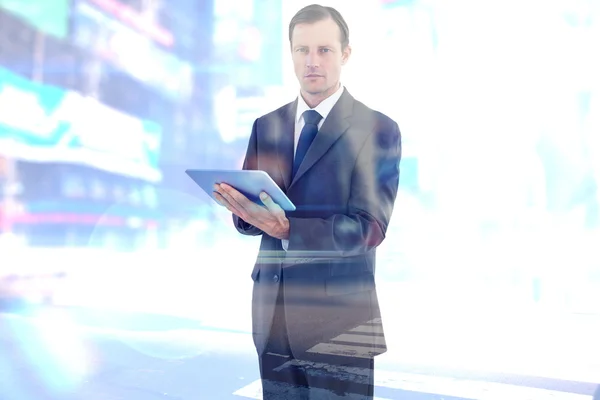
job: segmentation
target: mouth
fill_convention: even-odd
[[[323,76],[316,74],[308,74],[304,76],[306,77],[304,78],[319,78]]]

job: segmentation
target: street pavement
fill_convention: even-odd
[[[231,254],[222,249],[186,254],[189,263],[174,263],[168,254],[125,255],[87,257],[97,264],[75,262],[58,300],[59,307],[16,309],[0,314],[0,400],[227,399],[260,399],[260,383],[256,357],[250,335],[250,262],[249,249]],[[376,359],[375,394],[380,399],[423,399],[530,400],[539,399],[590,400],[600,378],[600,316],[556,311],[554,307],[542,308],[526,303],[527,293],[516,293],[514,288],[484,285],[447,276],[437,282],[431,280],[423,283],[393,282],[382,276],[377,283],[389,351]],[[340,351],[340,343],[321,343],[316,351]],[[315,393],[326,399],[335,398],[332,393]],[[219,259],[227,253],[227,263]],[[339,371],[344,377],[353,372]],[[343,346],[354,346],[345,339]]]
[[[195,319],[137,312],[70,307],[21,309],[0,314],[0,399],[15,400],[135,400],[260,399],[260,383],[255,353],[248,330],[207,325]],[[473,322],[454,318],[450,320],[439,315],[424,325],[404,312],[402,326],[396,326],[393,317],[383,321],[391,350],[376,359],[375,394],[377,399],[451,400],[456,399],[499,400],[590,400],[596,387],[592,360],[584,366],[580,361],[586,357],[561,348],[568,344],[559,342],[552,345],[540,338],[540,347],[516,346],[518,336],[524,342],[530,342],[529,326],[540,325],[542,320],[522,322],[520,327],[502,330],[506,346],[497,342],[497,335],[488,336],[505,322],[499,316],[480,318],[483,326],[469,334],[460,324]],[[350,342],[347,335],[342,344],[333,340],[317,345],[314,350],[318,352],[350,351],[359,354],[361,345]],[[359,377],[360,371],[347,371],[342,368],[336,371],[345,378]],[[326,399],[353,399],[351,395],[340,397],[329,392],[316,393]],[[571,343],[570,349],[578,353],[584,350]],[[564,324],[566,320],[558,321],[554,318],[552,324]],[[547,321],[544,329],[553,328]]]

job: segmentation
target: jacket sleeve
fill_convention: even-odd
[[[289,253],[293,254],[297,252],[298,257],[330,258],[349,257],[366,253],[374,249],[384,240],[396,198],[399,182],[399,166],[401,158],[401,135],[397,123],[391,122],[388,129],[376,131],[368,137],[360,150],[351,176],[348,214],[335,214],[328,218],[299,218],[289,217],[290,229]]]
[[[258,155],[257,140],[257,131],[258,119],[254,122],[242,168],[244,170],[256,170],[258,167],[257,159]],[[248,223],[234,214],[232,214],[233,222],[236,229],[242,234],[252,236],[262,235],[263,231],[256,227]]]

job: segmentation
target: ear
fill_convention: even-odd
[[[345,65],[348,61],[350,57],[352,50],[351,46],[349,44],[342,52],[342,65]]]

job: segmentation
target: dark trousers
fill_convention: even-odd
[[[301,400],[308,399],[335,399],[336,395],[343,398],[346,394],[352,394],[352,399],[373,399],[374,385],[374,358],[368,358],[350,357],[308,353],[293,354],[290,348],[286,326],[283,298],[283,284],[280,283],[275,314],[266,350],[259,358],[260,371],[263,389],[263,400],[278,399]]]

